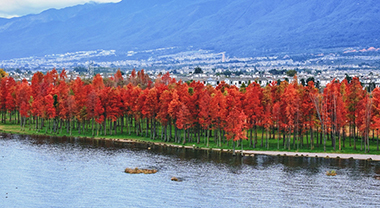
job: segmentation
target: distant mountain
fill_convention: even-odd
[[[0,60],[18,57],[101,49],[114,49],[118,51],[141,50],[175,46],[184,50],[191,46],[196,49],[214,50],[218,52],[226,51],[228,55],[241,56],[252,56],[262,54],[284,52],[309,52],[335,48],[379,46],[380,22],[380,2],[376,0],[301,0],[194,0],[190,1],[176,0],[124,0],[118,3],[98,4],[93,3],[65,8],[59,10],[51,9],[38,14],[9,19],[0,19]]]

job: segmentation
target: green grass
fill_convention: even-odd
[[[312,153],[318,153],[325,152],[323,149],[323,145],[318,146],[314,144],[314,149],[310,149],[310,144],[306,146],[306,137],[304,137],[304,145],[297,150],[297,142],[294,149],[291,138],[291,149],[289,150],[283,146],[282,140],[280,140],[280,148],[277,150],[277,139],[269,139],[269,149],[265,145],[266,141],[264,137],[264,146],[261,146],[261,133],[259,130],[256,148],[249,147],[249,140],[243,141],[244,150],[271,151],[284,151],[289,152]],[[115,135],[109,135],[107,130],[107,135],[92,136],[92,132],[91,127],[83,133],[79,134],[77,130],[73,130],[71,137],[86,137],[98,139],[109,139],[126,140],[124,139],[146,142],[158,142],[163,143],[160,138],[161,134],[161,129],[159,129],[157,139],[153,140],[149,138],[145,137],[145,131],[143,130],[142,136],[138,136],[134,133],[128,134],[128,130],[125,126],[123,135],[119,132]],[[62,129],[62,134],[56,133],[49,133],[45,134],[45,129],[38,131],[31,129],[29,131],[29,125],[25,125],[25,131],[21,131],[20,124],[12,124],[8,123],[0,124],[0,131],[10,133],[32,135],[64,136],[71,136],[66,132],[66,128]],[[353,140],[351,139],[352,146],[349,146],[348,138],[347,137],[344,149],[342,143],[342,150],[338,151],[338,142],[337,140],[336,152],[331,145],[331,140],[327,140],[326,153],[335,153],[358,154],[364,154],[365,150],[360,150],[361,139],[357,139],[356,144],[357,149],[353,150]],[[220,148],[214,141],[214,137],[210,137],[209,148],[204,142],[205,137],[201,136],[201,140],[199,144],[196,143],[196,138],[193,137],[193,142],[188,142],[184,145],[199,148],[225,149],[232,150],[232,141],[224,142]],[[370,153],[366,154],[380,154],[380,151],[377,151],[376,138],[374,141],[370,140]],[[165,142],[167,144],[182,146],[183,130],[178,132],[180,133],[181,143]],[[241,146],[238,146],[236,141],[236,150],[241,150]],[[172,134],[174,137],[174,129]]]

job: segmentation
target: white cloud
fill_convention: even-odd
[[[39,13],[47,9],[54,8],[58,9],[70,6],[72,6],[89,2],[105,3],[112,2],[116,3],[122,0],[0,0],[0,17],[9,18],[17,16],[21,16],[29,14],[34,14]]]

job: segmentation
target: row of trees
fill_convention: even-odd
[[[296,149],[306,146],[312,149],[317,145],[323,145],[325,151],[328,139],[334,150],[344,148],[346,143],[356,149],[358,140],[361,140],[360,148],[369,151],[370,137],[377,133],[380,125],[380,90],[377,88],[370,94],[365,91],[356,77],[349,81],[332,80],[321,92],[315,87],[313,81],[309,81],[305,86],[298,84],[296,75],[291,83],[284,81],[280,83],[274,82],[264,87],[256,83],[240,89],[222,82],[216,88],[199,82],[184,83],[171,78],[169,73],[158,77],[153,83],[143,70],[135,71],[125,80],[119,71],[112,77],[103,79],[99,74],[91,80],[83,80],[79,77],[74,80],[68,80],[64,69],[60,74],[54,69],[45,74],[38,72],[34,74],[30,84],[25,80],[17,82],[11,77],[0,78],[0,100],[1,122],[19,123],[24,131],[26,126],[33,130],[60,134],[64,131],[71,136],[73,129],[82,135],[89,131],[93,135],[134,134],[160,140],[180,143],[204,141],[208,147],[211,141],[218,146],[231,140],[235,150],[236,143],[242,147],[242,140],[248,140],[248,146],[255,148],[259,146],[269,148],[270,141],[277,140],[277,148]]]

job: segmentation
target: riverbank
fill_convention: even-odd
[[[244,150],[235,150],[235,156],[253,156],[258,154],[261,155],[280,156],[303,157],[314,157],[338,159],[344,159],[365,160],[380,161],[380,155],[362,154],[358,154],[336,153],[319,153],[301,152],[297,152],[275,151],[266,151]],[[233,155],[232,149],[207,148],[199,148],[195,146],[187,146],[183,145],[169,144],[161,142],[150,142],[154,145],[167,146],[175,148],[201,149],[207,151],[218,151],[229,152]],[[127,140],[112,140],[115,142],[140,142],[142,141],[129,139]]]
[[[98,136],[93,137],[85,135],[76,135],[70,136],[63,134],[64,135],[57,134],[49,135],[42,132],[21,131],[18,125],[11,125],[0,125],[0,132],[14,134],[19,134],[37,136],[62,137],[76,137],[92,139],[97,140],[106,140],[111,141],[115,143],[137,143],[144,143],[154,145],[165,146],[177,148],[200,149],[206,151],[221,151],[231,153],[233,156],[233,151],[231,147],[224,145],[221,148],[213,146],[207,147],[203,144],[189,143],[185,145],[157,140],[152,140],[148,138],[144,137],[140,137],[135,135],[120,135]],[[304,150],[294,151],[278,150],[280,151],[269,149],[271,150],[263,150],[258,148],[258,150],[246,149],[243,150],[239,149],[235,149],[235,156],[239,157],[244,156],[253,156],[258,154],[263,155],[280,156],[303,157],[312,157],[344,159],[367,160],[380,161],[380,157],[379,153],[377,154],[348,153],[338,152],[339,151],[331,152],[313,152],[309,152]]]
[[[2,186],[1,201],[2,207],[90,207],[94,206],[111,207],[122,207],[126,204],[134,207],[169,206],[185,207],[191,206],[213,207],[217,204],[234,207],[265,207],[269,204],[273,207],[292,207],[296,205],[302,207],[334,207],[338,204],[343,207],[349,207],[353,205],[365,207],[376,207],[380,202],[378,186],[380,182],[377,178],[380,174],[380,163],[375,161],[273,156],[260,155],[241,157],[232,157],[231,153],[193,149],[176,148],[136,143],[115,144],[109,140],[102,140],[73,138],[14,136],[2,134],[4,139],[0,139],[0,178]],[[136,168],[144,169],[156,169],[158,173],[150,175],[131,175],[124,172],[126,168]],[[182,179],[181,184],[171,180],[172,176]],[[336,171],[336,176],[326,176],[327,171]],[[150,193],[157,193],[154,198]]]

